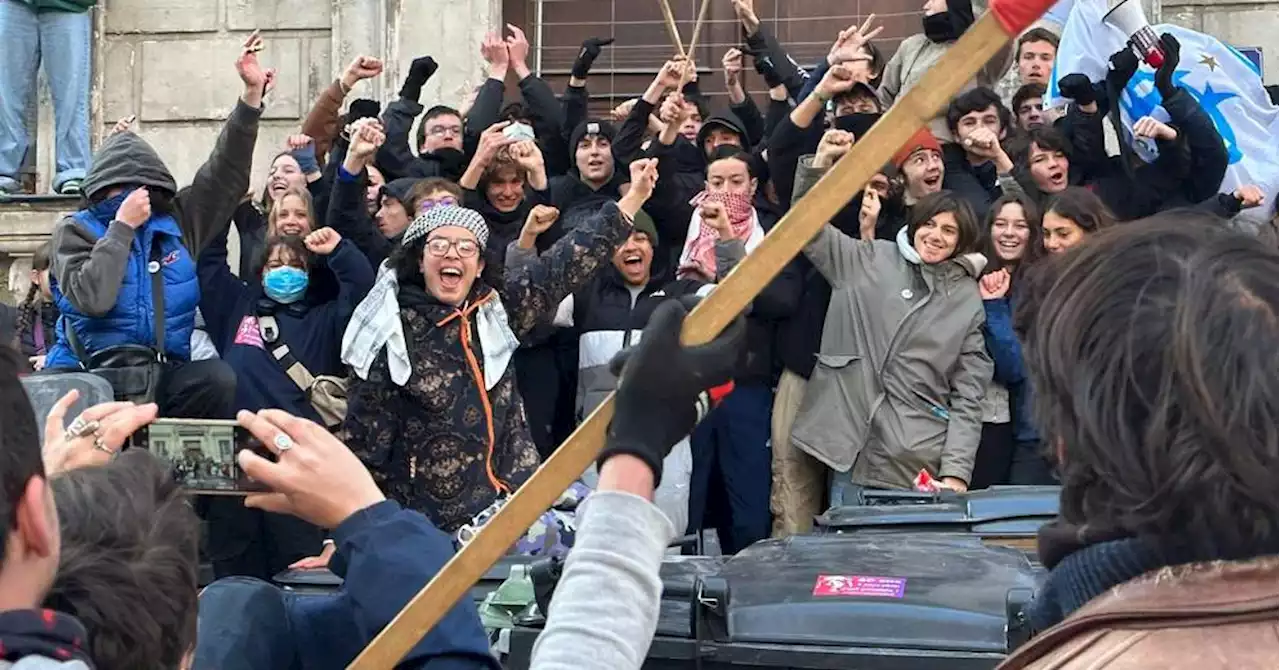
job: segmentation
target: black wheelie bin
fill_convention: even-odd
[[[831,508],[815,519],[815,534],[862,535],[884,533],[969,533],[990,544],[1014,547],[1034,554],[1036,534],[1040,527],[1058,516],[1060,486],[1000,486],[965,493],[952,492],[924,493],[905,491],[863,491],[853,505]]]
[[[746,668],[796,668],[864,670],[991,669],[1030,635],[1024,611],[1042,574],[1022,550],[985,544],[979,536],[961,533],[901,533],[890,534],[812,535],[762,541],[730,558],[685,557],[679,574],[672,571],[676,561],[664,561],[662,573],[664,588],[659,629],[644,666],[647,670],[722,670]],[[506,668],[528,668],[532,644],[540,630],[533,626],[519,626],[512,632]]]

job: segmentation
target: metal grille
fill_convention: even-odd
[[[588,84],[596,113],[620,101],[641,95],[662,63],[676,53],[664,25],[658,0],[529,0],[528,12],[533,28],[538,69],[556,90],[563,90],[582,41],[590,36],[613,36],[617,40],[595,61]],[[838,31],[875,12],[878,24],[886,27],[875,42],[888,59],[902,38],[920,31],[919,6],[899,0],[755,0],[755,9],[762,22],[802,66],[809,67],[825,56]],[[704,0],[711,3],[694,55],[702,91],[714,100],[724,95],[721,59],[727,49],[741,44],[740,25],[730,3],[724,0]],[[702,0],[669,0],[683,42],[689,43]],[[764,82],[747,64],[747,89],[763,102]]]

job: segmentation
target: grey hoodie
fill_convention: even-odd
[[[118,133],[106,139],[95,154],[93,165],[81,186],[89,199],[112,186],[139,184],[173,194],[172,213],[183,234],[183,244],[194,259],[211,237],[225,228],[242,197],[247,192],[261,109],[253,109],[239,100],[222,130],[207,161],[200,167],[189,186],[179,190],[173,177],[155,150],[142,138],[131,132]],[[53,231],[51,269],[61,291],[72,304],[88,315],[103,315],[114,306],[129,257],[135,233],[134,229],[119,221],[112,222],[101,240],[69,217],[56,224]]]

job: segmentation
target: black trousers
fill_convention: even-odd
[[[1015,443],[1009,483],[1019,485],[1057,485],[1059,481],[1052,464],[1046,457],[1042,443],[1038,441],[1024,441]]]
[[[208,419],[234,419],[236,374],[226,362],[215,359],[199,361],[172,361],[166,364],[155,396],[159,409],[159,416],[169,418]]]
[[[517,389],[521,396],[531,436],[542,458],[548,458],[573,430],[576,424],[575,412],[577,375],[577,346],[573,342],[565,343],[554,340],[550,342],[517,350],[513,358],[516,374]]]
[[[983,423],[981,436],[968,488],[972,490],[1010,483],[1010,473],[1014,457],[1013,421],[1004,423]]]

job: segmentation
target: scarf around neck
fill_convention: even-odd
[[[688,233],[679,264],[678,275],[682,278],[694,273],[709,281],[714,281],[717,276],[715,246],[720,237],[718,231],[701,221],[700,206],[706,203],[719,203],[725,208],[734,238],[744,241],[748,254],[756,247],[764,237],[764,232],[760,224],[750,195],[720,192],[709,192],[704,190],[689,201],[693,208]]]
[[[0,612],[0,661],[15,662],[26,657],[42,657],[57,661],[57,667],[69,670],[87,670],[93,667],[91,660],[84,647],[87,641],[87,634],[81,623],[73,617],[48,609],[28,609]]]
[[[379,269],[374,286],[354,311],[343,337],[341,351],[342,362],[351,367],[361,379],[367,380],[372,365],[383,350],[387,352],[388,366],[392,382],[404,387],[412,373],[412,366],[400,316],[399,283],[395,273],[384,260]],[[492,291],[475,304],[458,310],[465,319],[475,312],[477,330],[482,350],[486,390],[492,390],[502,377],[519,342],[509,325],[509,317],[497,293]]]

